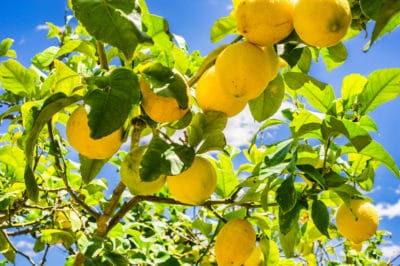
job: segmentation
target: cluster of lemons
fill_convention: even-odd
[[[228,45],[217,57],[214,65],[205,71],[198,81],[195,92],[195,97],[200,108],[204,111],[221,111],[229,117],[234,116],[241,112],[249,101],[260,95],[279,72],[280,59],[273,46],[285,39],[294,31],[304,43],[318,47],[328,47],[337,44],[344,37],[351,22],[351,15],[348,0],[241,0],[235,10],[238,31],[246,40]],[[150,195],[158,192],[166,183],[172,196],[183,204],[200,205],[209,198],[216,188],[217,176],[213,165],[205,158],[197,155],[192,164],[187,170],[176,176],[162,176],[151,182],[142,182],[139,173],[140,162],[148,146],[140,146],[134,148],[127,154],[120,167],[121,180],[133,195]],[[215,245],[215,253],[218,265],[261,265],[264,259],[261,250],[256,244],[256,234],[251,223],[244,219],[233,219],[225,224],[218,234]],[[122,143],[123,130],[119,129],[109,135],[99,139],[91,139],[87,115],[88,111],[81,105],[72,114],[67,122],[66,133],[71,146],[81,154],[92,159],[107,159],[119,150]],[[366,200],[352,200],[349,208],[345,205],[340,206],[336,216],[337,227],[340,234],[350,240],[352,246],[359,249],[361,244],[375,233],[378,223],[378,215],[373,205]],[[149,87],[145,80],[141,78],[140,83],[142,98],[141,104],[145,113],[153,120],[160,123],[168,123],[182,118],[191,109],[190,102],[187,109],[181,109],[175,99],[157,95]],[[187,85],[187,95],[190,100],[190,89]]]

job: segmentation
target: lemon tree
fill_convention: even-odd
[[[69,0],[64,25],[61,29],[49,22],[48,38],[58,43],[36,53],[28,66],[21,62],[12,39],[7,38],[0,41],[0,120],[2,124],[0,151],[0,249],[2,265],[24,261],[33,265],[44,265],[51,254],[61,249],[65,253],[58,263],[66,265],[384,265],[396,263],[399,257],[385,258],[380,250],[391,233],[382,230],[373,200],[366,194],[375,188],[378,168],[384,167],[394,180],[400,177],[398,165],[379,136],[376,120],[370,113],[400,95],[400,68],[378,68],[364,75],[355,66],[352,74],[337,77],[337,84],[328,84],[321,73],[312,71],[315,64],[325,64],[327,71],[339,70],[349,56],[345,42],[357,36],[366,36],[364,51],[373,50],[375,41],[385,42],[386,33],[399,30],[400,4],[395,1],[300,0],[296,1],[233,0],[231,10],[215,21],[210,30],[210,38],[216,48],[205,55],[187,48],[195,46],[173,32],[165,18],[150,11],[145,0]],[[228,126],[235,117],[245,126],[247,121],[257,121],[257,128],[247,145],[236,146],[227,135],[240,133],[243,127],[232,128]],[[32,245],[30,252],[24,252],[16,243],[20,237]],[[279,127],[279,140],[268,138]]]

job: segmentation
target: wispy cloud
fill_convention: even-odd
[[[400,246],[398,245],[386,245],[388,246],[384,246],[380,247],[381,250],[383,254],[383,257],[390,260],[397,256],[399,253],[400,255]]]
[[[15,245],[16,248],[19,249],[25,254],[31,257],[33,257],[37,254],[33,251],[34,244],[25,240],[19,240]]]
[[[254,135],[258,130],[262,123],[255,121],[251,114],[250,110],[247,106],[243,111],[236,116],[235,117],[229,118],[227,126],[224,131],[228,144],[238,147],[249,144]],[[269,129],[264,132],[264,138],[272,139],[276,138],[279,132],[279,126],[272,126],[267,128]],[[284,102],[281,106],[279,111],[276,112],[270,119],[275,119],[284,120],[281,110],[291,108],[294,106],[290,103]]]
[[[386,217],[390,219],[400,216],[400,200],[397,201],[397,202],[393,204],[387,203],[378,203],[376,206],[377,209],[380,216],[381,217]]]
[[[37,31],[48,30],[49,30],[49,26],[46,24],[39,24],[41,25],[37,25],[36,28]]]

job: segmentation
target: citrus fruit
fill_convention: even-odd
[[[215,254],[217,262],[219,266],[239,266],[243,264],[250,256],[252,252],[256,245],[256,233],[251,224],[247,220],[243,219],[236,218],[227,222],[221,229],[216,238],[215,247]]]
[[[216,187],[217,178],[215,169],[211,163],[207,159],[197,156],[196,156],[191,166],[180,174],[173,176],[167,176],[167,185],[172,197],[179,201],[183,203],[195,205],[202,203],[209,198],[214,191]]]
[[[198,82],[196,87],[195,94],[197,101],[201,109],[205,111],[219,111],[225,113],[229,117],[233,116],[241,112],[246,106],[247,102],[239,98],[234,97],[226,92],[221,86],[219,79],[215,71],[215,66],[213,66],[206,70],[204,74],[203,73]]]
[[[178,102],[175,98],[171,97],[165,97],[157,94],[153,92],[143,77],[140,81],[140,86],[142,94],[142,105],[143,109],[148,116],[153,120],[160,123],[168,123],[177,120],[181,119],[189,110],[189,108],[183,109],[179,106]],[[187,94],[190,100],[189,93],[189,88],[187,85]]]
[[[350,247],[356,251],[359,252],[362,250],[362,242],[358,243],[353,243],[355,242],[350,241]]]
[[[249,42],[245,41],[244,42],[236,43],[230,45],[221,52],[216,59],[215,68],[222,87],[226,92],[236,98],[239,98],[245,101],[255,98],[262,93],[269,83],[277,74],[279,70],[279,57],[272,46],[267,46],[262,48]]]
[[[147,148],[147,146],[138,146],[140,147],[133,148],[126,156],[123,160],[120,166],[120,174],[121,180],[127,187],[130,192],[134,195],[151,195],[157,192],[161,189],[165,182],[165,176],[161,176],[153,181],[142,181],[139,172],[140,163],[142,159],[143,155]]]
[[[352,19],[350,8],[348,0],[298,0],[294,9],[293,21],[295,30],[301,39],[307,44],[319,47],[329,47],[334,45],[341,41],[341,40],[346,34]]]
[[[338,210],[336,216],[336,222],[337,228],[340,234],[344,237],[348,239],[355,244],[358,244],[368,239],[375,234],[378,226],[379,220],[378,214],[376,208],[368,201],[360,199],[352,199],[350,204],[351,208],[350,210],[345,204],[341,205]]]
[[[88,124],[88,120],[87,113],[84,106],[80,106],[74,110],[67,122],[66,129],[66,135],[69,142],[71,146],[81,154],[89,158],[94,159],[105,159],[111,157],[114,153],[118,151],[122,143],[123,129],[119,129],[108,135],[99,139],[94,139],[90,137],[90,129]]]
[[[293,29],[293,16],[294,4],[292,0],[241,0],[237,7],[235,15],[237,23],[237,31],[247,39],[245,40],[261,46],[271,45],[277,43],[289,35]]]
[[[260,247],[256,246],[253,250],[251,254],[248,259],[247,259],[243,265],[244,266],[261,266],[265,265],[264,260],[264,256]]]

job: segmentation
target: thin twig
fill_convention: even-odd
[[[68,179],[65,173],[66,169],[66,164],[61,152],[61,150],[59,146],[59,143],[55,140],[51,122],[51,119],[47,124],[50,140],[52,144],[56,151],[55,156],[54,154],[55,160],[55,167],[58,174],[62,179],[66,187],[66,189],[73,199],[78,204],[83,208],[91,215],[95,218],[97,219],[99,217],[99,213],[84,202],[75,192],[69,185]],[[63,167],[60,162],[61,160],[63,163]]]
[[[105,70],[109,70],[107,59],[105,51],[104,44],[100,41],[96,41],[97,47],[97,51],[99,59],[100,67]]]
[[[8,237],[8,235],[4,232],[2,233],[4,234],[6,241],[7,241],[9,245],[14,251],[15,252],[23,257],[28,260],[31,264],[32,265],[36,266],[37,265],[33,260],[32,258],[16,248],[13,244]]]

